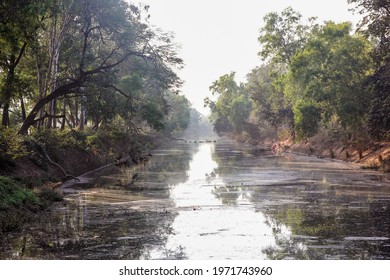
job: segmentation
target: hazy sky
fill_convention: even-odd
[[[273,0],[269,1],[263,0],[128,0],[133,3],[141,2],[150,5],[151,24],[166,31],[174,32],[176,43],[181,46],[180,57],[184,59],[185,67],[179,74],[185,83],[182,89],[183,94],[190,100],[194,107],[203,113],[208,112],[203,107],[203,100],[206,96],[210,96],[209,85],[223,75],[235,70],[238,81],[244,82],[246,74],[255,67],[262,63],[257,54],[260,50],[260,46],[257,40],[259,31],[263,24],[263,16],[270,12],[279,12],[289,6],[298,11],[306,18],[314,16],[318,17],[319,21],[332,20],[337,22],[348,21],[357,22],[359,17],[348,10],[351,6],[347,4],[347,0]]]

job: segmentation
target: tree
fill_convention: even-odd
[[[168,92],[167,95],[167,101],[169,109],[169,113],[165,117],[165,132],[169,133],[176,132],[182,132],[187,129],[190,123],[190,112],[191,110],[190,103],[186,97],[184,96]]]
[[[213,102],[209,99],[206,99],[205,105],[210,107],[212,113],[211,118],[215,128],[218,133],[227,132],[233,132],[240,133],[244,128],[251,111],[252,103],[249,95],[242,84],[238,85],[235,81],[235,73],[234,72],[222,76],[209,87],[212,94],[218,96],[217,102]]]
[[[370,37],[377,39],[377,43],[373,51],[373,56],[376,62],[382,65],[390,63],[390,56],[389,52],[390,48],[390,0],[348,0],[348,3],[355,4],[355,8],[353,10],[363,15],[364,15],[363,19],[360,23],[359,28],[363,33]]]
[[[295,54],[290,65],[288,77],[288,93],[293,103],[294,113],[299,113],[302,117],[295,116],[296,125],[311,130],[303,133],[313,135],[316,130],[313,120],[318,120],[318,116],[321,115],[321,121],[325,124],[329,123],[332,117],[336,116],[343,127],[352,129],[354,132],[362,123],[366,115],[371,92],[363,87],[363,82],[373,69],[369,54],[372,45],[365,39],[357,35],[351,37],[351,23],[336,24],[328,21],[324,26],[314,30],[304,48]],[[313,116],[310,125],[300,123],[305,120],[305,116]]]
[[[69,31],[72,25],[73,18],[77,15],[76,10],[76,2],[72,0],[65,1],[53,1],[48,7],[46,13],[47,18],[42,24],[42,28],[45,32],[40,32],[41,38],[37,38],[32,45],[32,50],[35,57],[38,76],[37,78],[38,84],[38,98],[40,99],[56,89],[58,85],[57,79],[59,78],[59,69],[61,49],[63,43],[69,35]],[[42,108],[40,111],[39,116],[41,120],[39,125],[43,125],[46,119],[46,124],[47,128],[56,127],[57,121],[56,115],[57,113],[57,98],[48,103],[46,109]],[[48,113],[48,117],[44,120],[43,115]]]
[[[292,57],[296,52],[298,50],[304,46],[310,27],[302,24],[302,15],[290,7],[288,7],[279,14],[277,13],[268,13],[264,18],[265,26],[261,30],[261,35],[257,38],[263,49],[258,53],[264,60],[268,60],[273,63],[286,65],[290,63]],[[309,20],[312,24],[314,21],[314,17]]]
[[[19,1],[4,1],[0,7],[0,32],[1,36],[0,45],[0,75],[4,75],[3,84],[1,88],[0,105],[3,109],[2,116],[2,125],[7,127],[10,126],[10,120],[9,111],[12,99],[17,96],[15,89],[15,82],[18,78],[17,68],[25,54],[27,46],[31,43],[36,34],[37,29],[38,29],[46,7],[45,3],[41,3],[41,1]]]
[[[57,86],[38,99],[24,121],[20,130],[20,134],[26,134],[30,126],[49,115],[36,118],[45,105],[59,98],[63,98],[70,94],[80,96],[84,95],[81,90],[91,81],[98,78],[106,81],[109,76],[123,65],[130,62],[134,58],[139,58],[145,63],[152,65],[150,73],[155,76],[154,80],[158,88],[162,85],[170,87],[177,82],[177,76],[166,70],[172,65],[181,64],[181,59],[177,58],[175,53],[172,49],[169,39],[163,35],[158,35],[140,21],[140,11],[137,7],[131,6],[120,0],[85,0],[76,2],[74,21],[71,27],[67,28],[68,33],[61,45],[61,66],[62,70],[60,76],[56,81]],[[116,92],[121,92],[114,83],[103,85],[111,88]],[[163,42],[160,46],[151,42]]]
[[[281,95],[286,96],[284,83],[287,70],[295,53],[305,46],[310,30],[316,28],[315,22],[315,18],[309,18],[309,25],[302,24],[302,15],[290,7],[288,7],[280,13],[269,13],[264,17],[265,25],[261,30],[258,40],[261,45],[262,49],[259,53],[263,60],[267,61],[270,65],[271,72],[270,76],[274,77],[273,88],[277,90],[273,94],[273,99],[282,101]],[[277,109],[274,105],[272,110],[268,109],[268,113],[274,112],[267,116],[272,118],[273,125],[280,123],[281,119],[288,118],[288,122],[293,140],[295,139],[294,124],[294,118],[293,111],[289,102],[281,102],[282,106]],[[275,111],[280,111],[276,116]]]
[[[369,108],[368,123],[368,127],[370,135],[379,140],[382,139],[389,139],[390,135],[390,68],[390,63],[388,63],[376,69],[375,73],[367,79],[366,83],[365,83],[367,87],[372,87],[374,92],[374,96],[372,100]]]
[[[378,139],[386,139],[390,133],[390,73],[390,1],[386,0],[348,0],[348,2],[355,5],[354,10],[365,16],[360,23],[360,30],[367,36],[377,40],[372,53],[372,57],[376,63],[376,72],[367,80],[366,85],[374,89],[374,97],[370,105],[370,110],[368,118],[368,127],[371,135]]]
[[[256,113],[259,123],[264,120],[271,126],[277,130],[278,127],[286,125],[291,128],[292,114],[291,105],[281,89],[279,79],[283,77],[283,75],[275,71],[271,64],[268,64],[254,68],[247,76],[247,82],[245,86],[254,102],[253,109]]]

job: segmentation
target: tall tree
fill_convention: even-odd
[[[210,107],[212,113],[211,115],[211,119],[214,124],[214,128],[218,133],[229,132],[234,132],[239,133],[244,130],[246,123],[251,111],[252,103],[249,94],[244,87],[243,84],[238,85],[235,80],[235,74],[234,72],[222,76],[209,87],[212,94],[218,96],[217,102],[213,102],[209,99],[205,100],[205,105]]]
[[[17,68],[25,54],[27,46],[32,42],[36,35],[36,32],[40,25],[41,19],[44,13],[46,4],[39,1],[10,1],[6,0],[0,6],[0,32],[1,36],[0,45],[0,75],[4,75],[4,81],[1,89],[0,104],[3,110],[2,115],[2,126],[10,126],[10,120],[9,111],[11,103],[13,97],[17,97],[15,90],[15,82],[18,75]]]
[[[356,11],[364,16],[359,26],[360,31],[361,31],[367,35],[376,39],[377,43],[374,49],[373,54],[375,61],[381,65],[390,63],[390,52],[389,54],[390,46],[390,0],[348,0],[348,3],[355,4],[355,8],[352,10]]]
[[[275,76],[274,87],[280,92],[282,96],[286,96],[284,90],[285,86],[283,85],[288,67],[291,63],[292,59],[296,52],[305,46],[310,31],[316,27],[315,20],[317,18],[310,18],[308,25],[303,23],[302,16],[301,14],[290,7],[288,7],[279,14],[277,13],[269,13],[264,18],[265,26],[260,30],[261,32],[258,40],[260,43],[262,48],[259,54],[263,60],[268,62],[272,66],[273,72],[270,76]],[[294,140],[295,139],[294,116],[291,106],[288,102],[281,102],[280,105],[284,104],[278,109],[274,108],[274,110],[279,111],[289,118],[288,122],[290,127],[291,134]]]
[[[313,31],[305,47],[293,57],[288,76],[289,82],[287,92],[293,102],[296,124],[300,129],[300,134],[305,137],[315,134],[319,119],[325,124],[329,123],[332,117],[336,117],[342,126],[356,131],[361,125],[367,112],[367,108],[370,100],[370,91],[363,88],[363,82],[372,70],[372,64],[369,55],[371,44],[361,36],[351,36],[351,23],[336,24],[328,21],[325,25]]]
[[[290,63],[292,57],[296,52],[298,50],[303,47],[306,41],[310,26],[304,25],[302,22],[302,15],[290,7],[288,7],[279,14],[274,12],[267,14],[264,18],[265,26],[260,29],[261,33],[258,40],[262,47],[262,49],[259,53],[263,60],[268,60],[273,63],[286,65]],[[309,20],[312,24],[314,21],[314,17]]]
[[[174,51],[169,47],[168,40],[159,45],[154,44],[161,41],[161,37],[157,36],[146,24],[141,22],[141,12],[138,7],[130,6],[122,0],[83,0],[75,2],[75,9],[74,22],[68,30],[69,34],[62,43],[62,54],[61,58],[62,68],[61,78],[56,80],[57,86],[50,91],[46,95],[39,98],[27,116],[19,132],[23,134],[28,132],[29,127],[46,116],[36,118],[44,106],[57,99],[72,94],[83,96],[83,91],[88,82],[99,77],[105,80],[112,71],[132,60],[136,56],[151,65],[155,65],[153,69],[169,68],[169,65],[180,64],[181,60],[177,58]],[[172,85],[176,77],[172,75],[167,75],[156,80],[168,79],[166,84]],[[155,75],[159,75],[160,71],[156,71]],[[110,85],[116,91],[117,87]]]
[[[377,65],[376,71],[366,83],[374,88],[374,97],[371,103],[368,121],[368,127],[371,135],[378,139],[385,139],[390,137],[390,50],[390,0],[348,0],[348,2],[355,5],[354,10],[365,16],[360,23],[360,30],[368,36],[375,39],[376,43],[372,56]]]
[[[247,82],[245,86],[254,101],[253,108],[260,124],[264,120],[277,131],[279,127],[284,126],[292,128],[291,119],[292,121],[292,112],[290,103],[285,96],[283,91],[281,88],[279,79],[282,77],[282,73],[277,73],[271,63],[254,68],[247,76]]]

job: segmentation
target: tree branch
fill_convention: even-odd
[[[45,112],[44,116],[43,116],[39,118],[34,120],[34,123],[41,121],[47,118],[63,118],[66,116],[64,115],[52,115],[48,114],[45,110]]]

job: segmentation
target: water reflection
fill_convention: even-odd
[[[250,156],[251,152],[259,153],[248,147],[241,152],[243,156],[239,156],[227,148],[220,147],[214,155],[215,160],[220,163],[217,171],[225,180],[229,186],[222,187],[228,190],[228,200],[230,205],[235,197],[231,192],[238,192],[247,196],[258,211],[264,213],[266,223],[272,230],[275,244],[261,249],[268,259],[390,259],[390,185],[386,175],[368,171],[362,171],[355,166],[336,161],[330,161],[293,155],[283,155],[278,157],[264,152],[261,156]],[[240,187],[235,186],[239,183]]]
[[[186,172],[193,152],[190,147],[178,145],[174,147],[167,147],[163,150],[156,151],[153,160],[142,166],[137,167],[106,170],[101,174],[96,174],[98,180],[92,185],[75,188],[75,193],[67,195],[65,204],[59,205],[50,211],[36,218],[33,223],[26,224],[22,232],[9,233],[0,237],[0,259],[136,259],[149,258],[149,251],[155,247],[166,242],[166,238],[171,232],[171,225],[177,213],[166,210],[173,207],[172,201],[169,197],[168,182],[174,182],[179,183],[186,180],[187,176]],[[137,174],[137,180],[133,180],[135,174]]]
[[[247,259],[266,258],[261,249],[275,244],[271,229],[267,226],[265,217],[262,213],[256,212],[247,195],[238,186],[237,189],[226,188],[225,183],[218,173],[218,164],[212,157],[215,148],[214,144],[201,144],[192,159],[188,173],[188,180],[181,184],[171,186],[171,195],[179,212],[172,226],[173,234],[169,236],[167,243],[160,247],[155,249],[151,256],[152,258],[185,259]]]
[[[390,184],[386,175],[365,170],[346,163],[288,154],[276,155],[260,149],[230,142],[219,141],[218,143],[178,143],[156,150],[151,160],[142,166],[110,169],[96,175],[97,180],[93,185],[76,188],[74,193],[67,195],[67,202],[38,217],[34,222],[26,225],[22,232],[0,236],[0,259],[219,259],[390,259]]]

